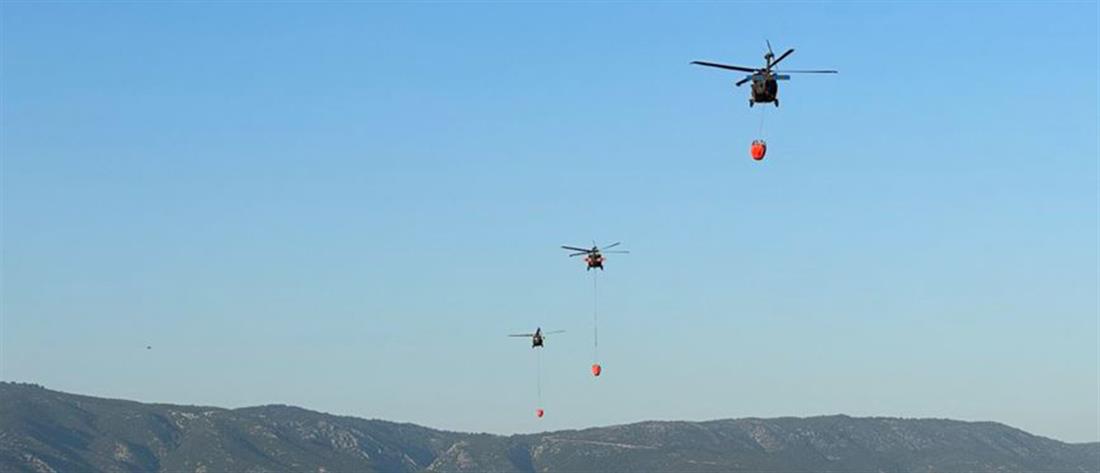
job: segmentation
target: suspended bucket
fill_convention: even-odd
[[[750,147],[750,156],[755,160],[759,161],[765,158],[767,148],[766,141],[758,139],[753,141]]]
[[[591,371],[593,375],[593,376],[599,377],[602,371],[602,368],[600,364],[596,363],[591,366]]]
[[[542,418],[544,415],[544,410],[540,408],[536,409],[536,415],[538,418]]]

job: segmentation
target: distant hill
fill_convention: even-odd
[[[287,406],[267,406],[235,409],[143,403],[67,394],[28,384],[0,383],[0,472],[283,472],[287,471],[338,472],[494,471],[505,472],[566,471],[632,471],[718,472],[741,471],[800,472],[1100,472],[1100,443],[1069,444],[1037,436],[997,423],[923,419],[827,417],[719,420],[704,422],[654,422],[527,435],[503,436],[447,432],[413,425],[330,415]]]

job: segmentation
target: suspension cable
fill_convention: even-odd
[[[593,274],[593,339],[594,343],[593,352],[593,363],[599,363],[598,340],[598,287],[597,283],[598,277],[598,273],[594,271]]]
[[[760,109],[760,116],[758,134],[758,139],[765,140],[766,138],[764,135],[764,127],[767,107],[761,106]]]

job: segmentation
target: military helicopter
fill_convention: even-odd
[[[542,347],[545,339],[547,335],[563,333],[566,331],[562,330],[550,331],[543,333],[540,327],[534,333],[514,334],[510,334],[509,337],[532,337],[532,348]]]
[[[626,250],[606,251],[609,249],[618,246],[622,242],[617,242],[600,249],[594,242],[593,247],[589,249],[563,245],[561,248],[577,252],[569,255],[569,257],[573,257],[582,255],[586,255],[585,260],[587,266],[586,271],[595,268],[602,270],[604,269],[603,264],[604,260],[603,253],[609,253],[626,254],[630,252]]]
[[[767,51],[764,56],[765,61],[765,67],[759,69],[701,61],[693,61],[692,64],[750,73],[734,85],[739,87],[748,81],[752,81],[751,95],[749,101],[750,108],[756,103],[773,103],[778,108],[779,102],[777,97],[778,85],[777,81],[790,79],[790,73],[837,73],[837,70],[773,70],[773,67],[795,51],[792,47],[779,56],[775,56],[770,45],[770,41],[766,41],[767,45]]]

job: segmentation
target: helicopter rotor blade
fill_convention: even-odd
[[[691,64],[724,69],[752,73],[757,71],[757,69],[739,66],[729,65],[724,64],[701,61],[693,61]]]
[[[606,250],[612,248],[621,244],[621,242],[616,242],[614,243],[609,245],[602,248],[601,247],[601,251]]]
[[[770,44],[770,40],[767,40],[766,38],[766,44],[768,49],[769,55],[770,53],[773,57],[774,55],[774,53]]]
[[[552,334],[556,334],[565,333],[565,330],[554,330],[556,331],[551,331],[543,332],[544,335]]]
[[[743,79],[735,83],[735,86],[739,87],[749,81],[752,80],[755,75],[750,75],[748,76],[747,76]]]
[[[792,53],[795,51],[792,47],[791,49],[789,49],[773,61],[771,63],[768,68],[773,67]]]
[[[560,247],[563,249],[582,252],[587,253],[591,251],[590,249],[581,248],[570,246],[564,246],[564,245]]]
[[[579,256],[588,254],[588,252],[579,252],[577,253],[570,254],[567,256],[572,257]]]
[[[606,251],[602,253],[613,254],[628,254],[631,252],[628,250],[615,250],[611,251]]]
[[[781,70],[783,71],[776,70],[775,73],[781,73],[785,74],[792,73],[839,73],[835,70]]]
[[[507,335],[510,337],[532,337],[536,334],[532,333],[528,333],[526,334],[513,334]]]

